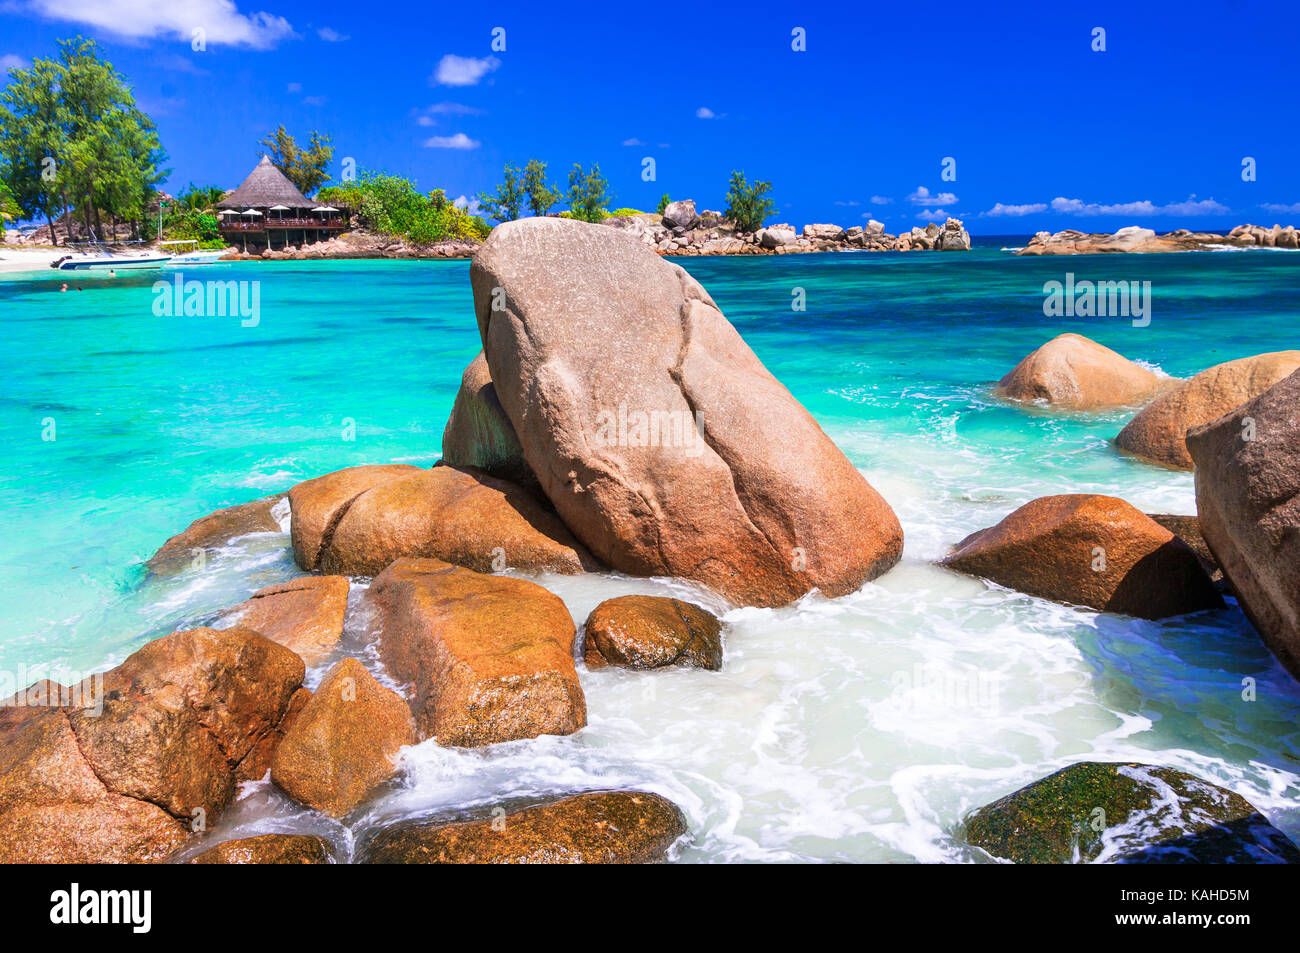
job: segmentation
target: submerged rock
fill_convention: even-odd
[[[207,557],[229,544],[234,539],[254,533],[277,533],[281,531],[279,522],[271,512],[285,497],[284,493],[271,495],[248,503],[220,509],[196,520],[184,531],[170,538],[146,563],[147,570],[156,575],[169,575],[190,567],[200,555]]]
[[[415,742],[411,712],[402,697],[381,685],[355,658],[345,658],[332,668],[279,744],[271,765],[271,779],[297,802],[339,818],[364,801],[375,786],[393,775],[400,749]]]
[[[674,803],[653,793],[634,791],[613,791],[583,794],[479,820],[404,825],[383,831],[370,843],[366,858],[372,863],[636,864],[662,861],[670,847],[688,831],[684,816]]]
[[[1212,367],[1177,385],[1147,406],[1124,427],[1116,438],[1116,444],[1123,450],[1169,468],[1191,470],[1194,464],[1184,441],[1188,430],[1219,418],[1260,394],[1300,368],[1300,350],[1268,353],[1231,361]]]
[[[1039,498],[1020,507],[995,526],[975,533],[963,540],[942,565],[1042,598],[1153,619],[1224,606],[1222,600],[1188,544],[1123,500],[1101,495],[1071,494]]]
[[[1296,372],[1228,415],[1187,433],[1187,446],[1194,461],[1197,508],[1203,535],[1237,595],[1240,605],[1276,658],[1300,680],[1300,372]]]
[[[599,560],[633,575],[670,575],[700,580],[740,604],[785,605],[816,587],[832,597],[849,593],[893,566],[901,556],[902,530],[893,512],[786,389],[765,369],[701,286],[685,272],[621,232],[569,220],[533,218],[499,225],[472,262],[471,275],[480,332],[495,388],[543,490],[564,522]]]
[[[525,460],[518,438],[497,396],[484,355],[482,351],[466,368],[442,437],[442,461],[452,466],[477,468],[490,475],[504,479],[528,488],[537,487],[537,479]]]
[[[589,615],[585,625],[584,660],[589,669],[610,665],[638,669],[651,669],[677,665],[715,670],[721,670],[723,654],[721,622],[713,614],[698,606],[673,598],[634,595],[613,598],[600,603]]]
[[[573,660],[574,624],[562,600],[541,587],[517,578],[479,574],[435,559],[398,559],[374,580],[366,597],[376,609],[380,656],[393,677],[412,686],[409,701],[420,738],[435,736],[440,745],[472,747],[548,734],[569,734],[586,725],[586,705]]]
[[[226,611],[222,617],[241,627],[255,631],[295,652],[310,666],[323,661],[335,650],[342,636],[349,591],[349,580],[343,576],[305,576],[259,590],[248,600]]]
[[[1170,768],[1131,763],[1076,763],[973,812],[964,823],[967,841],[994,856],[1020,863],[1300,863],[1300,849],[1239,795],[1187,773]]]
[[[189,860],[191,864],[332,864],[330,845],[323,839],[314,835],[267,834],[258,836],[226,841],[195,856]]]
[[[1172,379],[1160,377],[1114,351],[1082,335],[1067,333],[1058,336],[1033,351],[999,382],[998,393],[1009,399],[1021,401],[1043,401],[1056,406],[1080,410],[1140,405],[1175,383]]]
[[[83,683],[79,707],[9,708],[0,713],[0,860],[7,862],[140,862],[164,860],[192,833],[213,823],[230,801],[237,781],[247,779],[255,756],[280,727],[304,676],[303,662],[294,653],[256,633],[237,629],[181,631],[151,642],[106,675],[97,690],[94,679]]]

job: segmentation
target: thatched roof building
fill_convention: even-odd
[[[217,209],[238,209],[254,208],[263,210],[276,206],[283,206],[288,209],[310,209],[313,205],[281,171],[264,155],[258,164],[235,191],[217,203]]]
[[[238,239],[246,250],[249,246],[271,248],[307,244],[329,238],[346,230],[349,222],[349,209],[318,205],[307,198],[265,155],[239,187],[216,203],[221,232],[228,241]]]

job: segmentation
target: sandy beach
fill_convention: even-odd
[[[48,269],[51,262],[70,252],[62,248],[19,248],[0,245],[0,274],[34,271]]]

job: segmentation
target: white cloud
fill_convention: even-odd
[[[833,203],[837,206],[848,207],[858,206],[860,203],[855,200],[851,200],[845,201],[837,200]]]
[[[1268,211],[1279,214],[1300,214],[1300,202],[1289,205],[1270,203],[1262,204],[1260,207]]]
[[[941,208],[936,209],[923,209],[917,212],[916,218],[927,221],[937,222],[944,221],[949,217],[949,213]]]
[[[1049,207],[1044,203],[1037,203],[1017,205],[1008,205],[998,202],[992,208],[982,214],[986,216],[1004,217],[1017,217],[1045,212]]]
[[[292,93],[300,93],[303,89],[301,82],[290,82],[287,86],[287,92]]]
[[[636,137],[623,140],[622,145],[626,147],[644,146],[647,144]]]
[[[876,195],[870,197],[870,202],[875,205],[887,205],[893,202],[892,198]]]
[[[29,63],[22,57],[16,54],[5,54],[0,56],[0,76],[6,75],[10,69],[26,69]]]
[[[438,124],[434,116],[441,115],[481,115],[483,110],[456,102],[444,101],[427,107],[422,110],[413,110],[417,124],[423,127],[432,127]]]
[[[713,111],[707,107],[701,106],[696,111],[696,117],[702,119],[711,119],[716,117]]]
[[[332,43],[343,42],[350,39],[350,35],[345,35],[329,27],[323,27],[317,30],[317,34],[323,41]]]
[[[328,98],[323,96],[308,96],[303,98],[303,103],[312,106],[323,106],[328,102]]]
[[[479,215],[483,213],[483,208],[477,198],[471,199],[464,195],[459,195],[452,203],[454,207],[465,211],[472,215]]]
[[[954,193],[946,192],[933,194],[924,186],[919,186],[916,191],[907,196],[908,201],[915,205],[926,207],[935,207],[947,204],[955,204],[958,200]]]
[[[484,58],[464,57],[446,53],[440,60],[430,81],[431,85],[464,86],[476,85],[486,74],[495,70],[501,65],[501,61],[492,55]]]
[[[471,150],[479,147],[482,142],[470,138],[464,133],[458,132],[451,136],[435,136],[425,140],[422,144],[428,148],[453,149],[458,150]]]
[[[1059,213],[1086,216],[1115,215],[1145,215],[1156,216],[1167,215],[1182,216],[1213,215],[1227,213],[1230,209],[1212,198],[1198,201],[1193,193],[1186,201],[1158,205],[1148,200],[1111,204],[1086,203],[1078,199],[1058,197],[1051,201],[1051,208]]]
[[[118,36],[135,39],[174,38],[190,43],[195,37],[194,30],[203,29],[203,38],[208,46],[239,46],[266,50],[295,35],[292,26],[285,18],[264,11],[241,13],[233,0],[19,0],[19,10],[53,20],[78,23]]]

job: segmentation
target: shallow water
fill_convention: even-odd
[[[1300,255],[1275,253],[1017,259],[995,247],[964,254],[825,255],[678,260],[701,280],[762,359],[809,409],[898,512],[907,536],[903,564],[851,597],[832,601],[814,595],[784,610],[734,609],[684,582],[604,576],[543,578],[581,622],[598,600],[628,592],[680,592],[722,613],[728,625],[724,671],[581,672],[591,725],[578,734],[458,752],[427,743],[409,750],[400,781],[341,825],[292,806],[266,781],[248,785],[217,831],[325,830],[343,858],[375,823],[511,798],[615,786],[647,787],[673,799],[689,814],[692,836],[681,860],[976,860],[954,835],[965,812],[1072,761],[1132,759],[1180,767],[1239,791],[1294,837],[1300,837],[1300,689],[1267,654],[1237,608],[1157,623],[1070,609],[949,573],[930,564],[955,542],[1037,495],[1071,491],[1111,492],[1150,512],[1194,513],[1192,478],[1124,458],[1108,443],[1130,414],[1068,415],[1004,406],[989,397],[989,384],[1052,334],[1076,330],[1175,376],[1248,354],[1294,347]],[[0,281],[0,315],[7,329],[0,389],[0,435],[8,451],[0,479],[0,574],[11,597],[0,631],[0,676],[19,686],[45,675],[63,680],[115,664],[150,638],[206,621],[258,588],[296,573],[280,533],[246,538],[200,572],[146,582],[141,563],[196,517],[343,466],[380,462],[434,463],[461,369],[478,350],[465,262],[244,263],[192,270],[187,276],[259,281],[260,321],[252,328],[231,317],[156,317],[150,277],[80,278],[81,291],[57,292],[62,275]],[[1153,321],[1143,329],[1122,318],[1045,318],[1042,284],[1072,271],[1080,278],[1152,281]],[[375,665],[361,612],[353,613],[345,650]],[[1245,677],[1257,679],[1257,701],[1242,700]],[[794,288],[805,289],[807,311],[791,311]]]

